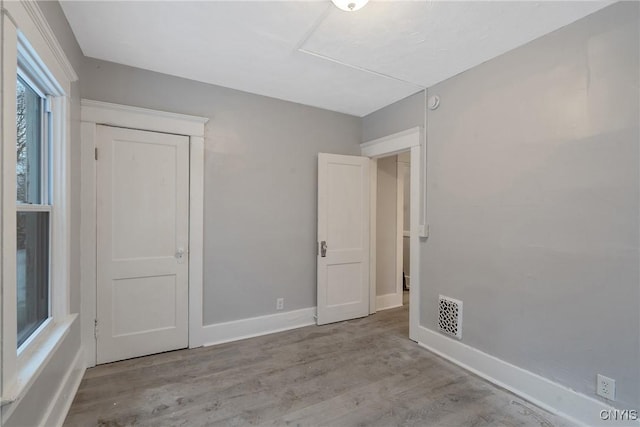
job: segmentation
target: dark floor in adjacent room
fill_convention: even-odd
[[[427,351],[408,339],[408,305],[400,308],[383,311],[369,317],[320,327],[315,326],[209,347],[171,352],[103,365],[87,370],[64,426],[237,426],[254,425],[277,426],[285,425],[300,426],[569,426],[567,422],[462,369]]]

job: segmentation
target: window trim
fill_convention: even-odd
[[[2,409],[1,424],[8,419],[49,361],[75,322],[77,314],[69,314],[69,287],[70,251],[69,193],[70,189],[69,162],[70,84],[78,78],[36,3],[21,1],[1,3],[2,37],[2,72],[5,77],[2,81],[2,93],[16,93],[16,79],[8,76],[17,76],[20,67],[30,83],[50,94],[47,104],[51,112],[48,131],[51,139],[48,177],[50,181],[50,199],[46,201],[54,206],[50,215],[50,293],[50,318],[17,350],[16,257],[16,155],[15,144],[4,144],[0,152],[0,172],[2,176],[0,203],[1,255],[0,259],[2,280],[0,309],[2,318],[1,329],[0,405]],[[16,141],[16,103],[13,96],[3,97],[1,106],[2,140]],[[30,209],[21,204],[20,209]]]

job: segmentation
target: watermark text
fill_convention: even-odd
[[[637,410],[617,409],[610,409],[606,410],[600,410],[600,419],[606,421],[635,421],[639,419],[638,412]]]

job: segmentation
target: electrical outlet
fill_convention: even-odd
[[[276,303],[276,310],[283,310],[284,306],[284,298],[277,298]]]
[[[612,401],[615,400],[615,380],[597,373],[597,387],[596,391],[598,395]]]

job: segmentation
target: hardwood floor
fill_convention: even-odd
[[[210,347],[166,353],[103,365],[87,370],[66,420],[65,426],[239,426],[252,425],[275,426],[287,425],[300,426],[566,426],[570,424],[436,356],[408,339],[408,305],[360,319],[320,327],[316,326]]]

